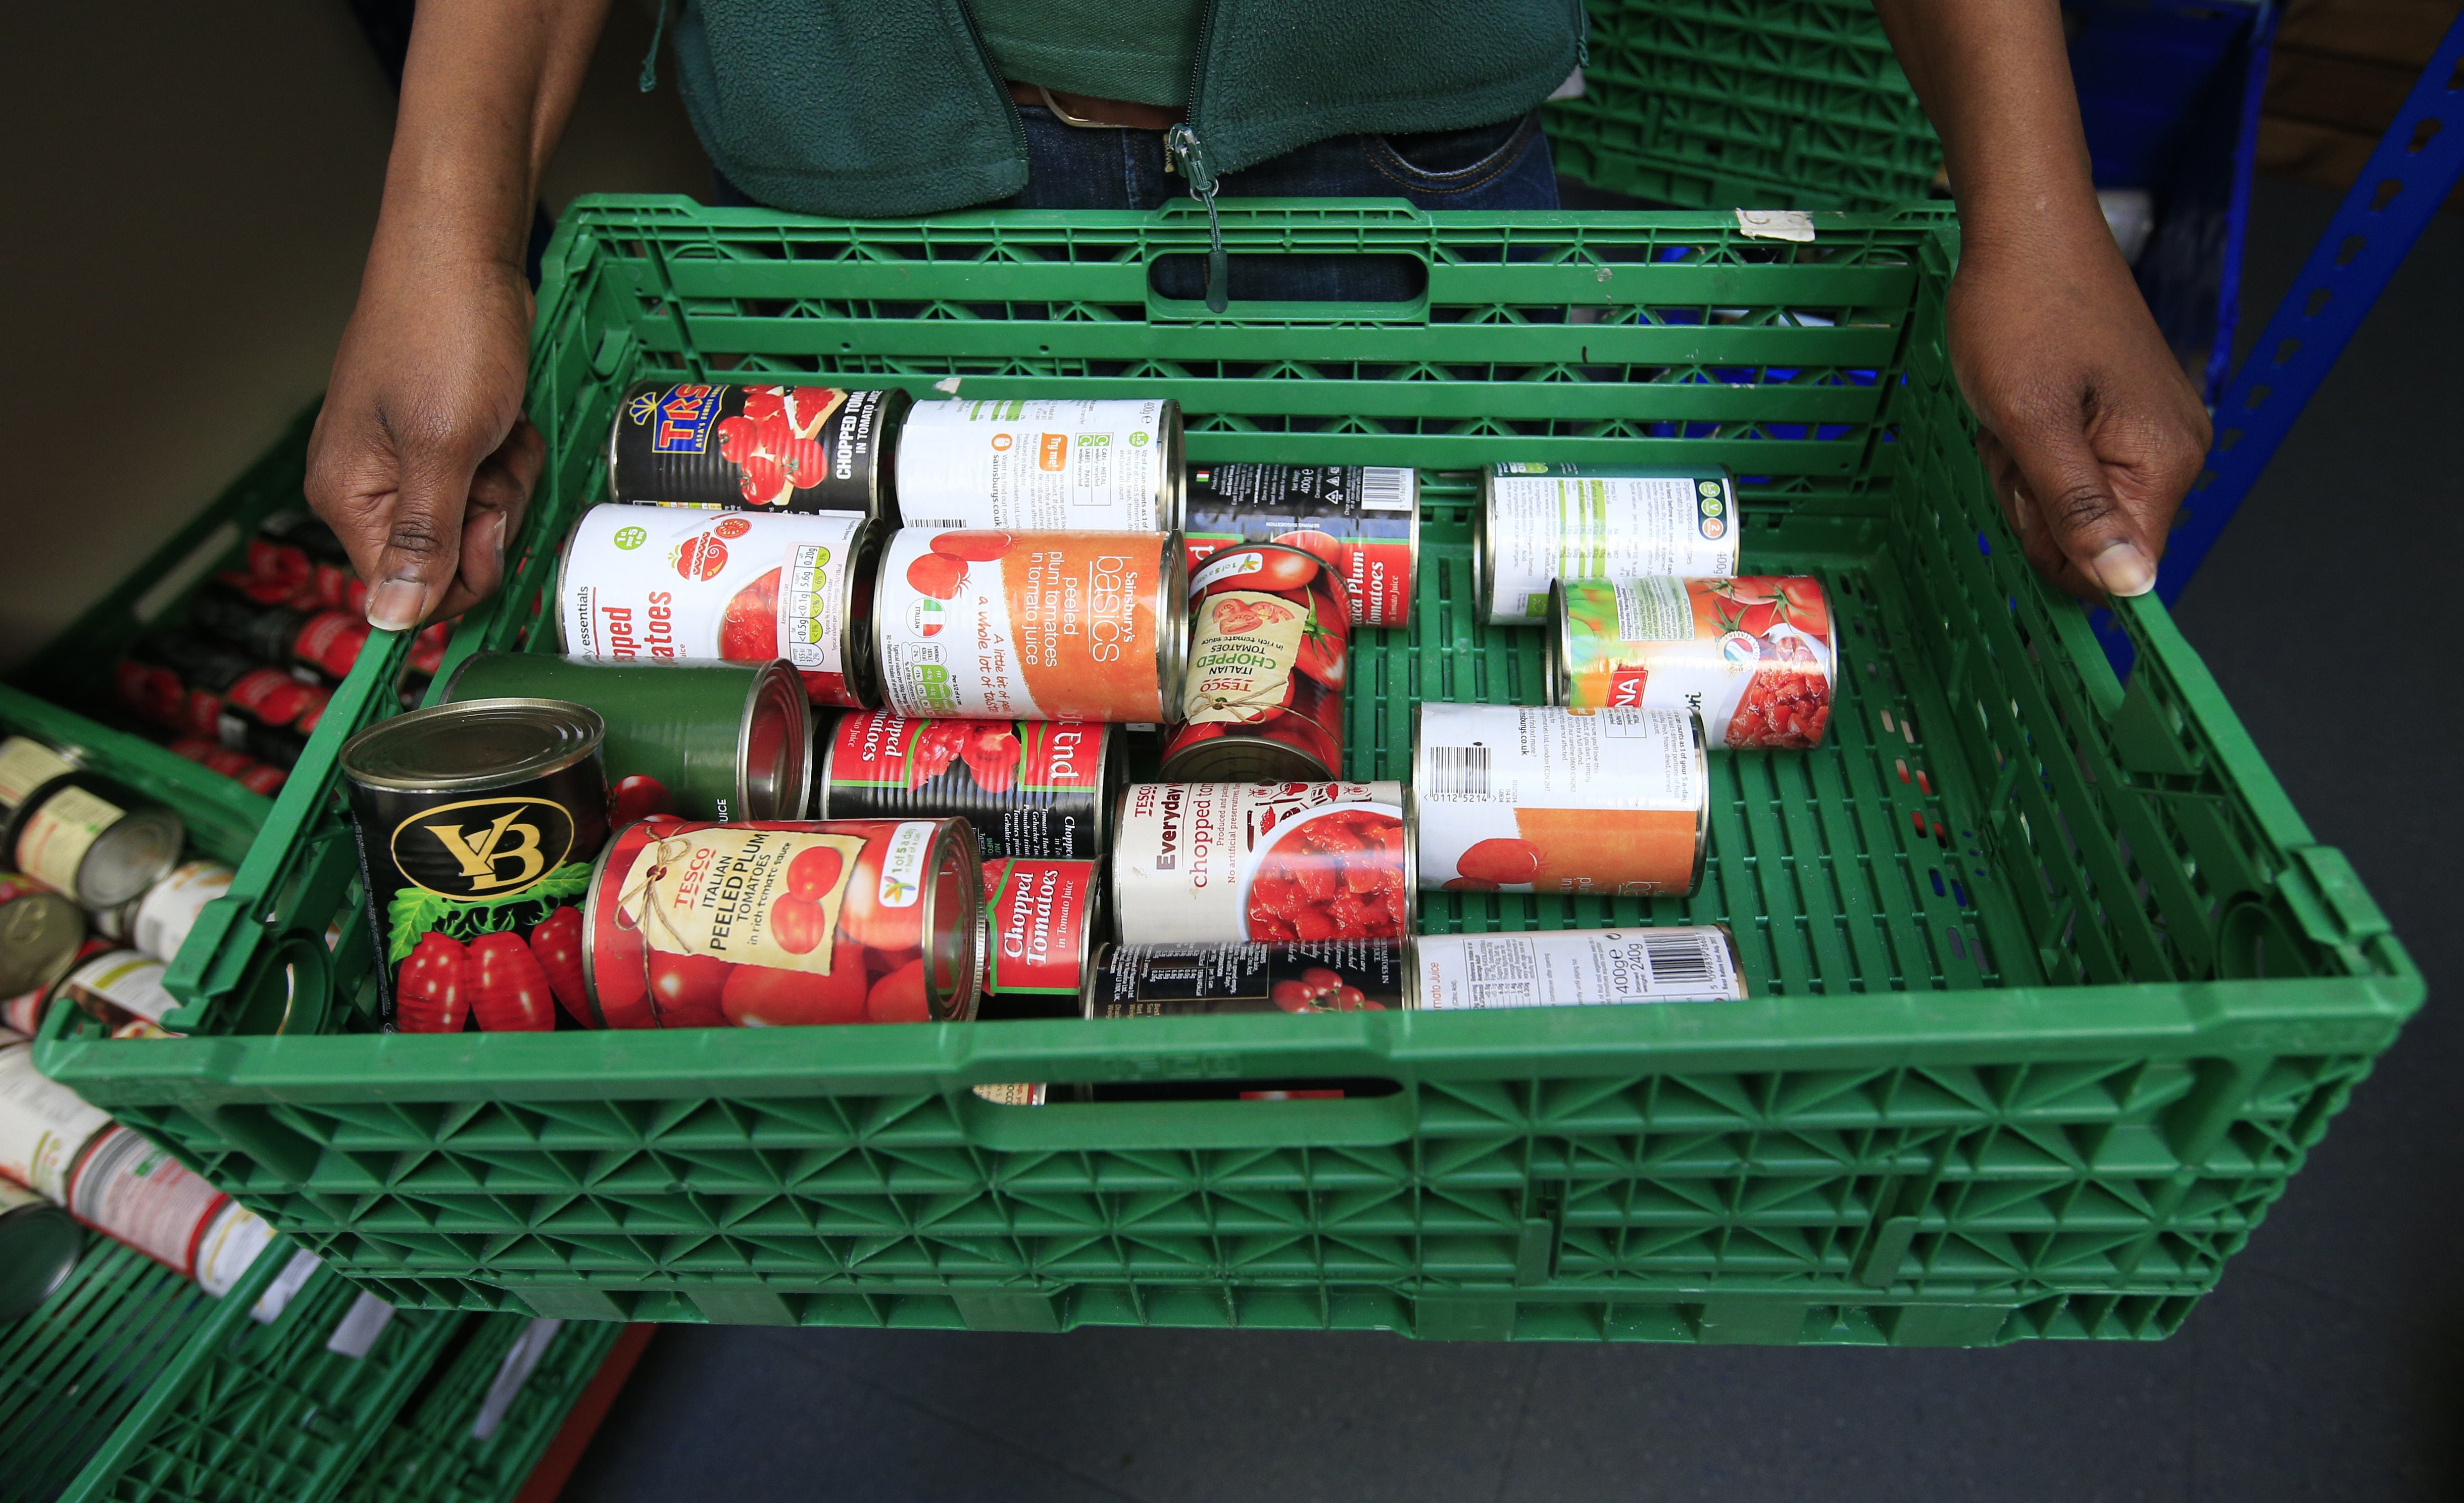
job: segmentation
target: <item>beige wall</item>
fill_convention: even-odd
[[[0,482],[9,546],[0,555],[0,668],[14,664],[125,574],[243,468],[321,390],[374,220],[394,104],[391,90],[341,0],[255,0],[236,7],[108,4],[13,7],[0,120],[13,145],[11,225],[0,244],[0,356],[11,390],[0,409],[0,446],[12,458]],[[618,0],[618,12],[546,190],[552,205],[587,190],[704,192],[708,174],[663,66],[660,90],[644,97],[633,83],[649,33],[645,4]]]

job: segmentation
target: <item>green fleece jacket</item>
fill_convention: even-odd
[[[674,39],[679,80],[692,120],[717,168],[755,199],[801,211],[856,218],[928,213],[1001,200],[1023,188],[1029,170],[1018,115],[961,0],[689,0]],[[1338,134],[1441,131],[1496,122],[1536,106],[1574,68],[1584,19],[1578,0],[1208,0],[1190,93],[1187,130],[1175,133],[1175,151],[1199,186],[1211,187],[1213,178]]]

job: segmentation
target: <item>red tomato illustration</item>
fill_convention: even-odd
[[[791,894],[778,899],[771,907],[770,918],[773,938],[781,948],[796,954],[808,953],[818,947],[824,936],[824,912],[818,904]]]
[[[1329,566],[1339,570],[1343,547],[1333,536],[1318,530],[1302,530],[1276,535],[1273,540],[1305,550],[1317,557]]]
[[[569,1016],[585,1027],[596,1026],[589,1008],[584,982],[582,914],[578,908],[568,905],[560,907],[532,930],[527,942],[557,1000]]]
[[[786,388],[778,384],[746,387],[742,414],[746,421],[758,426],[766,421],[776,419],[783,420],[786,414]]]
[[[1004,556],[1013,545],[1012,534],[1001,531],[954,531],[937,534],[931,541],[931,552],[941,555],[970,561],[993,561]]]
[[[714,956],[675,954],[653,950],[649,958],[649,990],[659,1011],[659,1026],[668,1028],[719,1026],[724,1021],[719,1003],[730,966]]]
[[[788,863],[787,876],[790,893],[797,899],[816,903],[835,885],[844,867],[844,858],[838,850],[825,846],[816,846],[801,852]]]
[[[943,554],[930,552],[912,560],[905,573],[908,583],[919,593],[935,599],[949,599],[958,593],[966,575],[966,561]]]
[[[1539,862],[1539,851],[1530,842],[1517,839],[1500,838],[1479,841],[1469,847],[1458,860],[1458,871],[1463,876],[1501,885],[1530,883],[1534,879]]]
[[[750,522],[741,517],[730,517],[715,524],[712,530],[715,536],[724,539],[733,539],[746,534],[751,529]]]
[[[1260,553],[1261,563],[1255,569],[1225,576],[1209,585],[1210,591],[1220,586],[1270,593],[1293,589],[1305,584],[1318,574],[1320,566],[1313,558],[1280,551]]]
[[[681,577],[689,580],[708,580],[715,577],[725,567],[728,553],[724,543],[705,533],[682,542],[670,555],[671,563]]]
[[[740,467],[755,451],[758,425],[753,419],[739,415],[722,419],[714,427],[722,458]]]
[[[764,662],[781,656],[777,619],[777,595],[781,570],[773,568],[735,594],[723,614],[719,641],[719,654],[724,660],[739,662]]]
[[[927,1022],[932,1018],[926,991],[924,963],[920,956],[874,982],[870,989],[866,1007],[868,1020],[877,1023]]]
[[[781,505],[794,490],[783,468],[776,458],[760,451],[747,455],[741,466],[742,473],[739,479],[739,493],[746,502],[759,506]]]
[[[784,401],[785,413],[793,432],[803,438],[814,438],[822,425],[842,402],[846,394],[837,388],[818,386],[796,386],[787,388]]]
[[[653,815],[672,813],[672,805],[669,792],[659,780],[645,773],[633,773],[621,778],[610,793],[610,826],[619,829]]]
[[[546,1031],[554,1029],[554,1003],[550,979],[521,936],[509,931],[477,936],[469,946],[470,969],[473,974],[472,1011],[481,1029],[488,1031]]]
[[[790,437],[773,454],[790,484],[798,489],[816,486],[827,477],[827,460],[822,446],[811,439]]]
[[[862,966],[839,965],[828,974],[745,965],[733,968],[722,991],[721,1010],[726,1021],[737,1026],[766,1027],[855,1023],[864,1020],[869,979]]]
[[[396,989],[397,1027],[405,1033],[452,1033],[462,1031],[469,1000],[466,982],[467,953],[462,944],[442,933],[432,931],[423,935],[398,970]]]
[[[968,734],[957,750],[978,783],[988,791],[1006,791],[1015,784],[1023,750],[1009,722],[960,723]]]

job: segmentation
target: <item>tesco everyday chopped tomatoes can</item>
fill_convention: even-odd
[[[956,399],[914,403],[904,418],[895,464],[901,524],[908,528],[1167,533],[1178,531],[1183,501],[1182,424],[1178,404],[1172,400]]]
[[[1475,514],[1474,571],[1477,599],[1491,624],[1541,624],[1546,619],[1551,583],[1559,579],[1629,577],[1721,577],[1739,573],[1741,530],[1734,479],[1726,469],[1657,470],[1566,464],[1500,463],[1483,473],[1483,505]]]
[[[584,512],[565,544],[556,589],[562,651],[578,657],[616,660],[715,659],[753,664],[788,659],[813,704],[862,708],[877,703],[879,692],[870,635],[865,628],[880,535],[861,513],[843,512],[773,514],[605,504]]]
[[[1116,823],[1111,882],[1118,938],[1129,945],[1350,940],[1399,941],[1411,932],[1417,904],[1416,858],[1400,782],[1144,783],[1127,789]]]
[[[879,517],[891,512],[891,454],[910,398],[901,390],[856,390],[820,385],[678,383],[640,383],[628,390],[610,427],[608,496],[617,501],[683,507],[798,512],[839,512]]]
[[[1549,698],[1573,708],[1676,708],[1700,717],[1709,744],[1721,749],[1813,749],[1822,743],[1834,695],[1835,649],[1830,604],[1819,581],[1810,577],[1742,577],[1720,578],[1634,577],[1562,580],[1553,586],[1544,665]]]

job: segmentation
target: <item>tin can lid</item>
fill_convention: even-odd
[[[37,1308],[66,1281],[78,1259],[84,1235],[69,1213],[40,1201],[12,1205],[0,1200],[0,1322],[11,1321]]]
[[[586,707],[565,701],[525,698],[472,700],[415,710],[380,722],[358,732],[343,747],[340,761],[344,775],[357,785],[397,792],[440,793],[497,787],[555,773],[583,761],[598,751],[605,733],[602,716]]]

